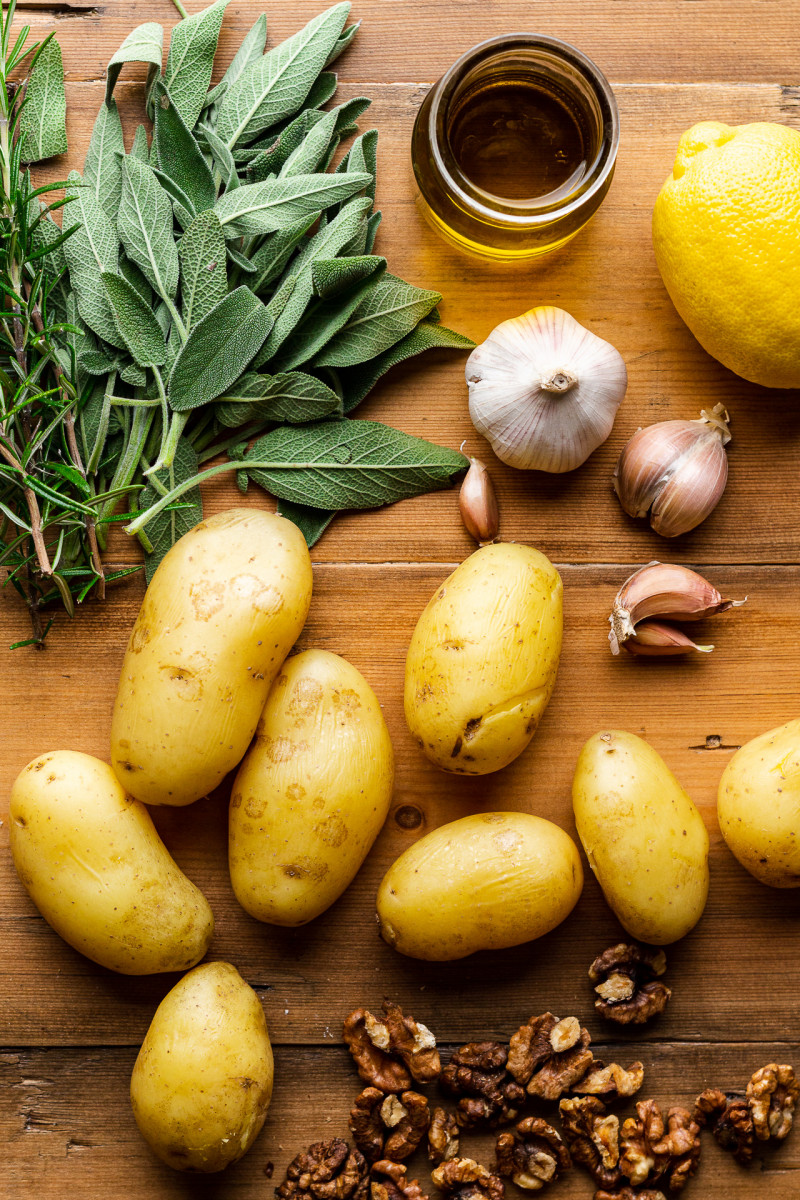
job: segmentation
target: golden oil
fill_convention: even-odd
[[[511,261],[546,253],[573,237],[595,212],[610,186],[619,136],[618,117],[614,94],[598,69],[577,50],[553,39],[520,34],[489,40],[463,56],[431,90],[422,105],[413,130],[412,158],[425,215],[447,239],[470,252]]]

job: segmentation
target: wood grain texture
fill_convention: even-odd
[[[663,1103],[689,1102],[703,1086],[738,1087],[764,1061],[800,1061],[796,1016],[800,893],[767,890],[742,870],[721,841],[715,815],[716,783],[736,746],[797,714],[799,555],[795,514],[799,502],[797,395],[767,392],[737,379],[704,354],[677,316],[660,281],[650,245],[650,212],[682,131],[699,119],[800,123],[796,36],[799,0],[542,0],[533,7],[519,0],[364,0],[353,7],[363,30],[338,65],[341,99],[366,92],[375,102],[360,124],[380,129],[378,199],[384,213],[377,249],[405,279],[443,291],[443,321],[481,341],[496,323],[538,303],[557,303],[619,347],[629,367],[630,386],[611,438],[581,470],[562,478],[514,472],[497,463],[468,420],[462,356],[437,353],[397,369],[373,393],[359,414],[486,458],[500,494],[503,537],[535,544],[560,565],[565,584],[565,648],[555,695],[533,744],[507,771],[480,780],[451,777],[432,768],[412,743],[402,715],[403,662],[414,623],[436,586],[473,547],[460,526],[454,490],[336,521],[313,552],[316,592],[300,644],[341,652],[365,674],[383,703],[397,757],[397,783],[389,820],[355,883],[326,915],[299,931],[270,928],[250,919],[234,901],[226,870],[226,788],[186,810],[155,811],[156,822],[177,861],[206,893],[218,922],[211,957],[233,961],[261,995],[277,1051],[276,1093],[266,1128],[250,1154],[221,1178],[183,1178],[158,1163],[136,1131],[128,1100],[128,1082],[137,1047],[173,977],[122,978],[95,966],[63,944],[40,917],[16,878],[9,854],[6,798],[18,769],[44,749],[68,746],[107,758],[111,710],[122,655],[144,588],[138,577],[117,586],[106,605],[88,604],[71,623],[61,617],[44,653],[4,648],[26,632],[26,615],[12,593],[0,600],[0,979],[0,1134],[6,1147],[0,1195],[11,1200],[152,1200],[260,1200],[271,1195],[291,1157],[314,1140],[346,1132],[347,1111],[360,1084],[338,1039],[343,1013],[391,994],[432,1027],[443,1043],[508,1035],[533,1012],[577,1013],[606,1057],[646,1064],[645,1092]],[[712,839],[709,906],[695,932],[667,953],[673,1000],[661,1020],[616,1042],[594,1013],[587,964],[621,932],[590,875],[577,910],[559,930],[531,945],[440,966],[400,958],[378,938],[373,916],[377,884],[393,859],[429,828],[474,811],[505,809],[539,812],[573,832],[569,787],[580,745],[601,727],[639,732],[659,750],[699,805]],[[407,145],[424,92],[458,54],[482,38],[530,27],[572,41],[593,57],[615,84],[623,134],[615,182],[597,217],[567,248],[531,267],[501,268],[463,257],[435,237],[417,210]],[[734,416],[729,488],[716,513],[697,532],[669,544],[622,515],[608,483],[619,450],[638,425],[697,412],[722,400]],[[708,659],[669,663],[614,659],[608,651],[606,615],[628,571],[655,557],[698,564],[716,585],[749,603],[698,630],[718,647]],[[19,12],[38,34],[57,28],[68,80],[70,153],[42,173],[52,179],[81,164],[104,88],[105,63],[133,26],[147,20],[176,21],[169,0],[23,0]],[[716,1200],[794,1200],[800,1192],[800,1143],[795,1136],[744,1172],[705,1138],[701,1174],[688,1193]],[[276,0],[267,7],[273,45],[319,11],[318,0]],[[225,17],[217,77],[262,6],[233,0]],[[126,66],[117,93],[129,138],[142,111],[141,73]],[[273,503],[256,489],[243,499],[229,480],[206,489],[206,510]],[[572,1200],[593,1193],[587,1177],[574,1173],[553,1194]],[[109,561],[136,562],[138,548],[116,530]],[[491,1139],[470,1136],[464,1148],[489,1163]]]

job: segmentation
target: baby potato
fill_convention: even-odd
[[[229,826],[229,864],[233,889],[241,905],[258,920],[285,926],[302,925],[319,915],[338,898],[354,878],[384,822],[389,808],[393,782],[393,751],[380,706],[371,688],[354,666],[335,654],[314,648],[286,661],[270,692],[253,743],[238,772],[232,791]]]
[[[18,875],[43,917],[66,942],[95,962],[120,973],[134,975],[183,970],[196,964],[207,951],[213,932],[213,913],[203,895],[178,867],[161,840],[145,807],[125,792],[110,766],[88,755],[70,751],[56,751],[39,756],[24,768],[13,785],[10,803],[10,839],[12,856]]]
[[[708,858],[709,838],[700,813],[657,752],[639,737],[621,730],[598,733],[587,741],[580,753],[573,782],[573,805],[577,829],[589,863],[612,909],[627,932],[640,941],[662,946],[671,943],[688,934],[702,915],[709,888]]]
[[[408,727],[426,756],[439,767],[452,772],[479,775],[499,770],[515,759],[529,744],[554,688],[562,641],[562,585],[558,573],[546,557],[534,549],[519,544],[503,543],[482,547],[463,562],[440,587],[423,612],[414,631],[406,660],[405,713]]]
[[[272,682],[303,627],[310,603],[313,573],[304,536],[291,521],[260,509],[232,509],[203,521],[178,540],[160,564],[148,588],[124,657],[112,724],[112,762],[121,782],[138,799],[151,805],[186,805],[209,793],[240,762],[250,742]]]
[[[134,1116],[144,1138],[163,1162],[178,1170],[207,1173],[218,1172],[243,1156],[260,1132],[270,1103],[273,1085],[273,1057],[263,1010],[257,995],[233,966],[223,961],[200,965],[183,977],[158,1006],[133,1068],[130,1092]]]
[[[800,720],[796,719],[751,740],[735,753],[723,773],[718,792],[718,815],[721,832],[729,848],[745,869],[761,882],[775,888],[800,887],[800,846],[797,841],[800,830]]]
[[[441,826],[417,841],[394,862],[381,883],[376,900],[381,937],[402,954],[429,961],[447,961],[462,958],[477,951],[515,946],[542,936],[566,918],[576,904],[583,886],[583,875],[578,849],[567,833],[548,820],[530,814],[514,812],[493,812],[469,816]]]

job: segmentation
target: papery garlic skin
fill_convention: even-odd
[[[623,644],[636,636],[641,622],[654,618],[670,621],[695,621],[743,605],[747,600],[735,601],[726,598],[698,573],[677,564],[665,564],[654,561],[636,571],[625,581],[617,594],[609,620],[611,628],[608,637],[615,656]]]
[[[710,414],[703,411],[699,420],[676,420],[658,423],[637,431],[621,452],[612,480],[615,491],[625,512],[634,517],[649,517],[653,530],[664,537],[676,537],[693,529],[708,517],[720,500],[727,482],[728,464],[725,447],[731,438],[728,426],[729,416],[720,403]]]
[[[697,644],[681,631],[664,623],[646,619],[637,625],[633,636],[622,642],[623,648],[632,655],[649,657],[676,656],[694,652],[711,653],[714,648],[713,644]]]
[[[627,386],[627,369],[618,350],[579,324],[569,313],[553,306],[541,306],[500,324],[471,354],[466,365],[470,413],[475,428],[487,439],[498,457],[512,467],[560,473],[576,469],[608,438]]]
[[[499,527],[499,511],[493,483],[484,463],[476,458],[470,457],[471,464],[462,484],[459,495],[459,508],[463,523],[468,533],[481,545],[492,542],[497,538]]]

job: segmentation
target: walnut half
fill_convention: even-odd
[[[793,1068],[789,1065],[772,1063],[755,1072],[747,1086],[747,1098],[757,1138],[763,1141],[773,1138],[779,1140],[785,1138],[792,1128],[794,1111],[800,1090]]]
[[[540,1190],[556,1179],[572,1165],[569,1152],[557,1131],[541,1118],[531,1117],[519,1122],[514,1131],[501,1133],[498,1137],[496,1145],[496,1171],[498,1175],[508,1178],[521,1189],[533,1191]]]
[[[755,1139],[754,1125],[748,1102],[743,1095],[727,1094],[717,1089],[706,1089],[697,1098],[694,1111],[694,1119],[701,1128],[708,1127],[721,1148],[732,1153],[735,1160],[742,1165],[746,1165],[753,1159]]]
[[[656,1101],[647,1100],[636,1103],[637,1117],[627,1119],[622,1125],[620,1169],[632,1185],[637,1186],[663,1181],[670,1192],[682,1190],[699,1165],[700,1151],[700,1127],[689,1111],[679,1105],[668,1109],[666,1122]]]
[[[506,1068],[509,1050],[498,1041],[465,1044],[455,1052],[441,1074],[441,1085],[446,1092],[458,1098],[456,1121],[461,1128],[469,1128],[482,1125],[493,1127],[512,1122],[525,1098],[524,1089],[512,1079]]]
[[[458,1200],[504,1200],[505,1188],[502,1179],[474,1160],[467,1158],[457,1158],[442,1163],[432,1171],[431,1176],[434,1185],[448,1197]]]
[[[343,1139],[335,1138],[328,1141],[311,1144],[308,1150],[297,1155],[287,1169],[285,1181],[274,1191],[279,1200],[362,1200],[366,1200],[368,1169],[365,1159],[358,1150],[352,1150]]]
[[[387,1095],[376,1088],[367,1088],[357,1097],[350,1115],[350,1129],[357,1147],[369,1162],[386,1159],[398,1162],[410,1157],[422,1141],[428,1128],[430,1117],[427,1099],[419,1093],[405,1091],[399,1095],[392,1093]]]
[[[602,1101],[593,1096],[562,1099],[559,1108],[564,1137],[574,1162],[588,1171],[599,1185],[611,1189],[625,1182],[619,1168],[620,1149],[619,1144],[620,1126],[618,1116],[608,1113]]]
[[[442,1069],[434,1036],[427,1027],[404,1015],[400,1006],[387,999],[382,1006],[384,1017],[380,1019],[364,1008],[356,1009],[344,1019],[343,1037],[356,1063],[359,1074],[364,1081],[384,1092],[400,1092],[410,1089],[412,1079],[423,1084],[437,1079]]]
[[[508,1069],[520,1085],[526,1086],[528,1093],[545,1100],[556,1101],[586,1074],[593,1061],[593,1056],[589,1047],[591,1038],[575,1017],[567,1017],[560,1020],[549,1012],[537,1017],[533,1017],[512,1035],[509,1048]]]
[[[620,943],[608,949],[595,959],[589,969],[589,976],[598,997],[594,1006],[602,1016],[619,1024],[642,1024],[664,1011],[672,991],[658,979],[666,971],[666,958],[664,952],[635,944]]]

